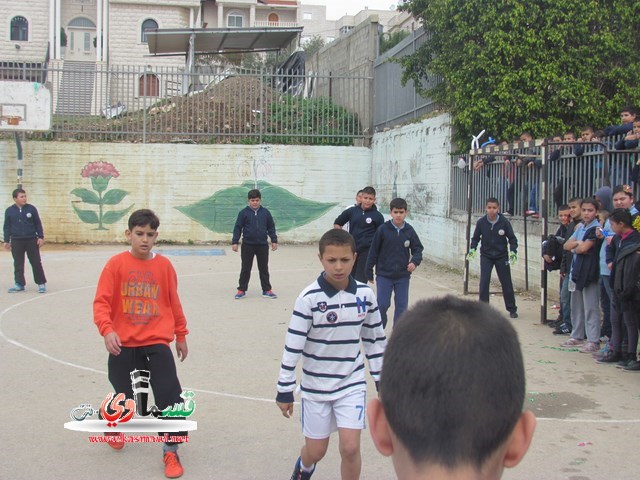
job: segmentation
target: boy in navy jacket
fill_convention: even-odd
[[[241,250],[241,269],[238,288],[235,299],[245,298],[248,288],[254,255],[257,259],[258,268],[263,297],[274,299],[278,297],[272,290],[269,277],[268,264],[269,251],[268,236],[271,240],[271,249],[275,251],[277,247],[277,238],[274,220],[269,210],[261,206],[261,192],[257,189],[253,189],[248,192],[248,201],[249,205],[239,212],[233,231],[232,248],[234,252],[238,252],[238,244],[242,234],[243,238]]]
[[[371,186],[367,186],[362,191],[362,202],[342,212],[334,221],[334,228],[341,229],[347,222],[350,226],[350,232],[355,241],[357,254],[356,259],[351,275],[358,281],[367,283],[366,268],[366,264],[369,251],[373,237],[376,231],[384,222],[384,218],[375,205],[376,193],[375,189]]]
[[[422,261],[423,246],[415,230],[405,220],[408,210],[407,202],[401,198],[395,198],[390,203],[390,213],[393,219],[386,222],[376,230],[369,252],[366,264],[367,279],[372,283],[374,279],[373,270],[375,265],[378,303],[384,329],[387,323],[387,311],[391,304],[391,296],[394,291],[394,325],[402,313],[408,309],[409,282],[411,274]]]
[[[513,319],[518,317],[510,271],[510,264],[517,260],[517,239],[510,223],[504,216],[499,214],[499,201],[495,198],[488,198],[485,207],[486,215],[478,220],[473,234],[467,260],[474,259],[479,242],[481,242],[480,257],[481,266],[479,300],[488,303],[489,299],[489,290],[492,270],[495,266],[502,289],[505,306]]]

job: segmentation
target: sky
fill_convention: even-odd
[[[332,20],[336,20],[346,14],[350,15],[354,15],[368,6],[369,9],[382,10],[389,10],[390,6],[399,3],[395,0],[302,0],[301,4],[318,5],[327,5],[327,19]]]

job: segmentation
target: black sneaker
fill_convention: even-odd
[[[640,372],[640,363],[636,360],[631,360],[623,369],[623,371],[636,372]]]
[[[510,318],[514,319],[518,318],[518,313],[516,312],[510,312]]]
[[[564,322],[561,320],[551,320],[546,322],[546,325],[551,328],[556,328],[562,324]]]
[[[315,470],[315,464],[310,472],[306,472],[302,470],[301,463],[301,456],[297,460],[290,480],[307,480],[311,479],[311,477]]]
[[[570,334],[572,330],[566,323],[563,323],[557,327],[556,328],[553,332],[554,335],[568,335]]]
[[[616,367],[616,368],[620,368],[622,369],[626,367],[631,362],[636,360],[634,355],[627,352],[623,352],[621,355],[621,359],[617,362]]]
[[[617,351],[610,350],[600,356],[597,360],[597,363],[615,363],[621,360],[621,352]]]

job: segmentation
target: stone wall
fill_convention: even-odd
[[[264,202],[273,212],[278,224],[280,242],[314,242],[332,226],[335,218],[346,206],[352,204],[355,192],[369,182],[371,155],[369,149],[362,147],[315,147],[160,144],[110,144],[32,141],[23,143],[23,184],[30,202],[37,206],[43,219],[46,239],[51,242],[107,242],[122,241],[128,215],[133,209],[150,208],[157,212],[161,220],[161,238],[168,241],[187,242],[229,242],[237,212],[246,205],[246,194],[256,181],[263,190]],[[11,204],[11,193],[16,185],[16,147],[14,142],[0,142],[1,173],[0,194],[7,206]],[[80,176],[89,162],[108,162],[118,171],[109,180]],[[90,223],[99,219],[101,188],[102,192],[103,223]],[[107,223],[118,216],[122,216],[113,223]]]

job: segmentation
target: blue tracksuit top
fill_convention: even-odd
[[[12,239],[21,239],[44,238],[43,227],[36,207],[27,203],[21,209],[15,204],[7,208],[5,212],[4,231],[4,242],[9,244]]]
[[[381,225],[385,223],[383,215],[378,210],[374,204],[369,210],[363,210],[360,205],[355,205],[342,212],[335,220],[334,223],[343,227],[346,223],[350,224],[349,231],[354,238],[356,243],[356,250],[358,253],[366,251],[370,246],[376,231]]]
[[[376,275],[396,279],[412,275],[407,269],[408,263],[413,263],[417,266],[422,262],[423,245],[413,227],[406,222],[401,229],[397,229],[391,219],[377,229],[370,248],[366,265],[367,279],[373,280],[373,270],[375,265]]]
[[[476,249],[481,241],[480,254],[489,258],[496,259],[508,256],[509,250],[508,245],[513,253],[517,253],[518,242],[512,227],[509,221],[503,215],[498,214],[496,223],[492,225],[489,221],[486,215],[478,220],[471,241],[470,249]]]
[[[274,220],[269,210],[261,206],[257,210],[253,210],[251,207],[247,206],[239,212],[233,231],[232,245],[239,243],[241,235],[243,236],[243,243],[247,245],[260,246],[268,245],[267,237],[270,237],[272,243],[277,243],[277,238]]]

